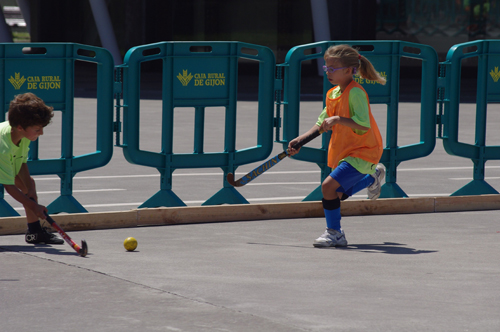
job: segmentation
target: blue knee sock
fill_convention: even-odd
[[[330,200],[322,199],[324,210],[326,220],[327,228],[336,230],[340,232],[341,228],[341,223],[340,200],[339,198],[332,200]]]

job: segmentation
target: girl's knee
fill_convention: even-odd
[[[336,180],[331,177],[326,177],[328,178],[324,180],[322,184],[322,189],[323,197],[326,198],[333,199],[337,197],[338,197],[338,195],[336,191],[340,186],[340,185]]]

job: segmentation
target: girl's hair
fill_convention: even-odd
[[[354,68],[353,73],[354,74],[357,72],[362,77],[366,79],[376,81],[384,85],[386,83],[386,79],[379,74],[375,69],[371,62],[367,58],[363,56],[355,49],[347,45],[335,45],[328,48],[324,55],[324,59],[326,60],[331,58],[336,59],[340,62],[342,67],[350,67]]]
[[[11,126],[14,127],[20,126],[24,129],[31,126],[40,126],[44,127],[49,124],[53,116],[53,108],[46,105],[43,100],[32,93],[23,93],[25,94],[16,95],[10,103],[8,114],[8,119]]]

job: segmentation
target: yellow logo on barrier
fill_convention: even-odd
[[[188,76],[188,70],[183,70],[183,74],[178,73],[177,77],[183,86],[187,86],[194,77],[194,86],[225,86],[225,73],[195,73],[193,76],[190,72]]]
[[[25,76],[20,77],[20,73],[15,73],[14,77],[11,76],[9,79],[9,82],[13,85],[16,90],[19,90],[26,80],[24,77]]]
[[[358,75],[355,75],[355,81],[360,84],[381,84],[377,82],[377,81],[365,79]],[[387,76],[386,72],[379,72],[379,74],[387,80]]]
[[[179,79],[183,86],[187,86],[193,77],[193,75],[191,73],[187,74],[187,70],[183,70],[183,75],[182,75],[179,73],[177,77]]]
[[[29,76],[26,78],[19,73],[15,73],[14,77],[10,76],[9,81],[13,86],[18,91],[27,80],[27,90],[46,90],[61,89],[61,81],[59,76]]]
[[[500,78],[500,73],[498,68],[500,67],[495,67],[494,70],[491,70],[490,74],[495,83],[497,83]]]

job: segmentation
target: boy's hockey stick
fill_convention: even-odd
[[[228,173],[226,177],[227,181],[234,187],[239,187],[243,186],[257,177],[275,165],[283,159],[289,155],[288,150],[284,150],[284,151],[272,158],[268,160],[235,182],[233,173]],[[319,129],[306,137],[302,140],[292,146],[294,149],[298,149],[323,133]]]
[[[80,256],[84,257],[87,255],[88,249],[87,244],[85,240],[82,240],[82,244],[81,247],[72,240],[53,219],[53,218],[46,214],[46,218],[45,219],[53,228],[57,230],[57,231],[63,238]]]

